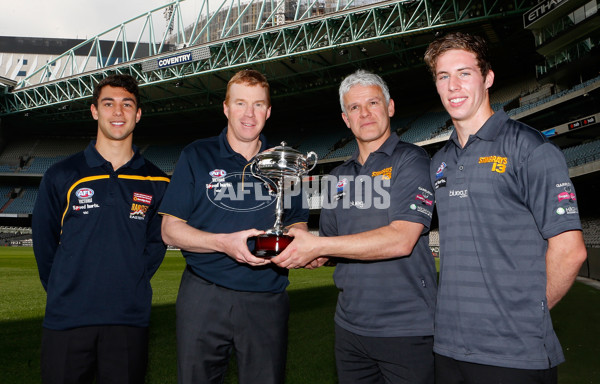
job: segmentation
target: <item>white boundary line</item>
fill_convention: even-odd
[[[580,282],[600,290],[600,281],[584,277],[579,277],[579,275],[576,279],[576,281]]]

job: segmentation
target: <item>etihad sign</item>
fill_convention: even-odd
[[[568,0],[547,0],[538,4],[523,15],[524,28],[528,28],[534,23],[562,4],[566,3]]]

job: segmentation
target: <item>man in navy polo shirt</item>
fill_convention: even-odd
[[[424,58],[433,74],[438,93],[456,128],[446,145],[433,157],[430,173],[439,215],[441,264],[435,331],[436,383],[557,383],[557,364],[565,360],[553,328],[549,310],[566,294],[586,257],[575,193],[562,152],[538,131],[511,119],[502,111],[494,112],[490,105],[489,90],[495,78],[488,59],[486,42],[482,38],[458,32],[451,33],[432,42]]]
[[[246,167],[256,154],[268,148],[261,132],[271,112],[268,82],[262,74],[253,70],[241,70],[230,79],[223,107],[229,123],[219,136],[197,141],[184,148],[159,212],[163,215],[163,238],[166,243],[181,248],[186,259],[187,267],[183,274],[176,305],[177,322],[178,383],[222,383],[232,349],[236,351],[239,379],[241,383],[284,383],[287,346],[288,297],[285,289],[289,283],[287,270],[270,263],[269,259],[255,257],[250,251],[254,246],[253,238],[272,226],[275,218],[274,198],[264,184],[252,176]],[[284,224],[307,230],[308,210],[303,208],[300,194],[284,214]]]
[[[433,383],[433,320],[436,291],[436,270],[427,235],[434,203],[428,177],[429,157],[423,149],[401,141],[390,129],[390,118],[394,113],[394,102],[384,81],[377,75],[360,70],[343,79],[339,89],[342,118],[357,140],[358,150],[351,159],[336,168],[323,180],[325,197],[320,218],[320,237],[291,228],[289,234],[296,238],[273,262],[286,268],[319,267],[330,257],[335,257],[337,261],[334,279],[339,292],[335,318],[336,335],[335,346],[337,372],[340,383]]]
[[[161,217],[156,211],[170,180],[163,172],[142,157],[132,142],[133,129],[141,117],[138,86],[135,79],[127,75],[112,75],[99,82],[93,93],[91,112],[98,125],[97,138],[83,151],[55,164],[46,171],[42,180],[33,213],[33,246],[42,284],[47,293],[46,311],[43,324],[41,365],[42,383],[144,383],[148,354],[148,338],[152,293],[150,280],[164,258],[166,247],[160,236]]]

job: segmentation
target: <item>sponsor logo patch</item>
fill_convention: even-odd
[[[444,170],[447,166],[445,162],[442,162],[438,168],[436,172],[436,179],[441,179],[439,178],[443,177],[443,172]]]
[[[133,200],[134,202],[143,203],[149,205],[151,204],[153,196],[151,195],[146,194],[137,192],[134,192],[133,195]]]
[[[491,170],[492,172],[503,173],[506,171],[506,167],[508,163],[507,157],[498,156],[492,155],[494,156],[488,156],[480,157],[478,163],[481,164],[487,164],[492,163],[492,167]]]
[[[453,190],[449,191],[449,196],[451,197],[468,198],[468,190],[466,189],[464,190]]]
[[[576,207],[568,207],[566,208],[560,207],[556,209],[555,213],[558,215],[562,215],[567,214],[567,215],[572,214],[578,214],[578,208]]]
[[[140,220],[144,220],[147,212],[152,201],[153,197],[152,195],[144,194],[145,193],[133,192],[133,202],[130,211],[130,219]]]
[[[78,189],[74,194],[78,197],[79,203],[80,204],[92,203],[92,198],[94,194],[94,190],[90,188],[85,187]]]
[[[435,181],[434,186],[434,187],[436,190],[440,188],[446,187],[447,181],[446,177],[443,177]]]
[[[224,178],[227,174],[227,172],[225,170],[221,169],[216,169],[210,172],[209,171],[209,175],[214,178]]]
[[[94,191],[90,188],[81,188],[76,191],[76,196],[79,198],[90,198],[94,195]]]
[[[422,187],[418,187],[418,190],[422,193],[425,198],[428,198],[434,194],[430,191]]]
[[[414,204],[410,204],[409,208],[412,210],[416,210],[416,211],[425,215],[430,218],[432,217],[432,212],[421,206]]]
[[[338,193],[343,192],[344,187],[347,185],[348,181],[346,178],[344,178],[337,183],[336,188],[337,186],[337,191]]]
[[[576,201],[576,197],[575,193],[565,191],[558,194],[558,200],[559,202],[563,200],[568,200],[571,202]]]
[[[337,193],[334,197],[335,200],[338,200],[342,198],[345,194],[344,189],[348,184],[348,179],[346,178],[342,178],[336,185]]]
[[[133,203],[131,207],[130,215],[130,219],[143,220],[145,219],[145,216],[147,211],[149,207],[146,205],[141,204]]]
[[[434,201],[426,199],[423,195],[419,194],[417,195],[416,195],[415,199],[421,201],[422,203],[427,205],[430,206],[434,203],[432,202]]]
[[[97,204],[91,203],[83,203],[80,205],[73,205],[72,208],[73,211],[83,211],[83,214],[89,214],[89,210],[92,209],[98,208],[101,207]]]
[[[382,170],[373,172],[372,173],[372,177],[375,177],[381,175],[384,180],[390,180],[392,175],[392,167],[389,167]]]

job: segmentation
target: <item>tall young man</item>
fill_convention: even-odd
[[[142,157],[132,142],[134,129],[141,116],[138,86],[134,78],[127,75],[112,75],[99,82],[94,90],[91,108],[92,117],[98,122],[97,137],[86,149],[50,167],[43,177],[33,214],[33,246],[42,284],[47,293],[46,311],[43,323],[42,356],[42,383],[56,383],[144,383],[147,361],[148,337],[152,292],[150,280],[163,260],[166,248],[160,236],[161,216],[156,212],[169,181],[163,172]]]
[[[430,175],[435,193],[440,229],[441,268],[435,327],[436,382],[442,384],[465,383],[557,383],[556,366],[565,360],[548,311],[566,294],[586,257],[575,194],[563,154],[539,132],[521,123],[509,119],[503,111],[494,112],[490,106],[489,91],[495,77],[488,58],[486,42],[478,37],[458,32],[451,33],[432,42],[424,58],[434,76],[437,91],[456,128],[449,141],[432,159]]]
[[[289,283],[286,269],[279,268],[268,259],[256,257],[250,252],[254,246],[253,238],[272,226],[274,221],[273,198],[263,184],[253,177],[246,167],[256,154],[268,148],[265,137],[261,133],[271,112],[268,82],[262,74],[253,70],[241,70],[230,79],[223,107],[229,124],[219,136],[196,141],[183,150],[160,210],[163,215],[163,238],[166,243],[181,248],[186,259],[187,267],[183,274],[176,305],[177,329],[178,383],[222,383],[232,350],[236,353],[240,383],[284,383],[287,348],[287,323],[289,311],[288,297],[285,289]],[[307,230],[308,210],[302,208],[302,200],[298,197],[284,215],[285,224]]]

